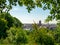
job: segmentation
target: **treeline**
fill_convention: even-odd
[[[1,44],[6,45],[60,45],[60,24],[59,26],[60,23],[58,23],[57,27],[53,30],[49,30],[49,29],[43,27],[39,28],[36,24],[33,24],[33,26],[34,30],[23,30],[22,26],[24,25],[16,18],[11,16],[9,13],[4,12],[0,14],[0,44],[3,45]]]

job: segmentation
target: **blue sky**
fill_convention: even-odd
[[[49,10],[45,10],[45,12],[42,8],[38,8],[36,7],[37,8],[33,9],[29,14],[25,6],[21,7],[19,6],[13,6],[12,10],[10,10],[10,14],[15,17],[19,19],[22,23],[33,23],[35,21],[37,23],[38,23],[40,19],[43,23],[44,21],[49,14]]]

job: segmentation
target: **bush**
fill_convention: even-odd
[[[6,30],[10,29],[10,27],[18,27],[16,28],[20,27],[21,28],[22,27],[22,23],[16,18],[10,15],[10,13],[8,13],[4,12],[0,14],[0,40],[2,38],[6,38],[7,37]]]
[[[33,30],[31,34],[30,35],[31,40],[30,38],[30,40],[34,42],[32,43],[36,43],[38,45],[55,45],[54,35],[52,31],[47,29],[48,28],[40,28],[37,30]],[[36,29],[37,29],[37,28],[36,27]]]
[[[7,41],[8,39],[9,43],[20,44],[24,44],[28,42],[28,38],[26,34],[26,32],[25,32],[20,28],[16,28],[12,27],[7,31],[8,34]]]

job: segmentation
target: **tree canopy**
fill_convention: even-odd
[[[12,8],[12,6],[16,6],[17,5],[22,6],[26,6],[26,8],[28,11],[29,12],[36,7],[39,7],[44,9],[45,11],[46,9],[50,10],[50,14],[52,14],[48,16],[47,21],[55,19],[58,20],[60,20],[60,0],[0,0],[0,43],[3,44],[7,44],[8,45],[12,43],[12,44],[17,45],[60,45],[60,23],[58,23],[58,27],[57,25],[56,29],[54,29],[54,31],[48,29],[44,27],[39,27],[38,25],[34,24],[33,25],[33,29],[35,30],[25,30],[20,27],[22,27],[22,23],[16,18],[11,16],[9,12],[7,11],[10,11]],[[4,11],[5,9],[5,13]],[[6,39],[3,39],[4,38]]]
[[[20,6],[24,6],[22,5],[26,6],[26,8],[28,11],[29,13],[33,8],[38,7],[45,9],[43,10],[49,9],[50,10],[50,14],[52,14],[47,17],[52,19],[49,20],[55,19],[58,20],[60,19],[60,0],[1,0],[3,1],[0,0],[0,10],[2,13],[5,8],[7,12],[8,11],[13,8],[12,7],[12,6],[16,6],[18,4]]]
[[[0,38],[5,38],[7,35],[6,30],[9,29],[11,28],[9,27],[20,27],[21,28],[22,27],[22,23],[16,18],[11,16],[9,13],[4,12],[0,14]]]

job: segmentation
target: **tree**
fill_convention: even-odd
[[[56,42],[60,44],[60,23],[58,23],[56,29],[54,30],[54,34]]]
[[[8,29],[9,28],[13,26],[20,27],[22,27],[22,22],[15,17],[11,16],[10,13],[9,13],[4,12],[0,14],[0,18],[4,18],[7,22]]]
[[[14,26],[22,28],[22,24],[23,26],[22,22],[15,17],[13,17],[14,19]]]
[[[28,42],[28,38],[25,31],[20,28],[12,27],[7,31],[8,35],[7,39],[10,44],[13,44],[11,43],[18,45],[24,44]]]
[[[16,18],[12,17],[9,13],[4,12],[0,14],[0,38],[6,38],[7,37],[7,33],[5,32],[9,29],[11,28],[9,27],[15,27],[13,26],[22,28],[22,23]]]
[[[18,5],[22,4],[28,7],[28,9],[27,7],[28,11],[32,11],[30,10],[36,7],[36,6],[44,9],[44,10],[49,9],[50,10],[50,14],[52,15],[49,15],[49,19],[50,17],[52,21],[54,19],[59,20],[60,18],[60,0],[20,0],[20,4]],[[29,2],[30,2],[30,3],[29,4]]]
[[[33,41],[29,43],[34,43],[37,45],[55,45],[55,42],[54,33],[50,30],[46,28],[42,27],[39,28],[35,23],[33,26],[33,29],[35,29],[31,31],[30,36],[30,41]],[[31,45],[32,44],[30,44],[30,45]]]
[[[7,25],[7,21],[6,20],[2,18],[2,20],[0,17],[0,39],[3,38],[5,38],[7,36],[6,29],[8,28]]]
[[[3,1],[0,0],[0,11],[3,12],[4,8],[5,9],[9,11],[11,8],[12,10],[12,6],[16,6],[18,2],[19,6],[24,6],[22,5],[26,6],[26,10],[27,8],[29,13],[33,8],[37,7],[35,6],[45,9],[43,10],[49,9],[50,10],[50,14],[52,14],[48,16],[53,20],[54,19],[59,20],[60,18],[60,0],[7,0],[9,1],[5,0],[1,0]],[[7,2],[9,3],[6,3]]]

